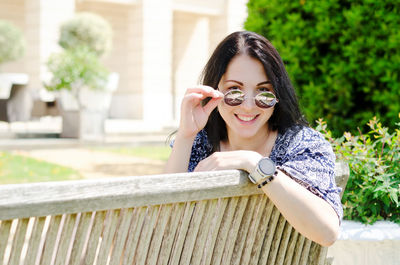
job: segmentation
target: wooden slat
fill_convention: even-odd
[[[73,240],[72,237],[73,233],[73,229],[75,225],[77,214],[68,214],[70,215],[66,215],[65,221],[63,225],[61,234],[60,239],[60,243],[57,252],[55,262],[56,265],[64,265],[68,256],[68,252],[71,240]]]
[[[151,239],[156,222],[158,214],[159,214],[160,206],[151,206],[147,208],[147,213],[141,235],[140,235],[137,249],[136,250],[135,258],[134,260],[134,264],[141,265],[145,264],[146,259],[148,254],[149,247]]]
[[[156,221],[156,227],[155,225],[153,236],[152,236],[149,248],[147,257],[146,264],[156,264],[160,250],[160,248],[162,243],[162,239],[169,219],[171,215],[172,206],[169,204],[167,205],[161,205],[161,209],[160,209],[158,217]]]
[[[307,263],[310,252],[311,243],[312,241],[306,238],[304,241],[304,243],[300,260],[299,264],[302,265],[307,265]]]
[[[144,222],[146,215],[147,207],[139,207],[134,210],[134,216],[133,216],[131,224],[127,241],[125,246],[124,251],[123,265],[131,265],[133,262],[135,256],[136,250],[139,240],[140,235],[144,224]]]
[[[181,257],[180,263],[183,264],[190,264],[190,262],[198,232],[206,207],[207,207],[208,201],[201,201],[196,203],[192,218],[190,222],[189,228],[185,240]]]
[[[203,216],[200,224],[198,233],[193,250],[190,265],[196,265],[200,264],[204,253],[210,250],[206,244],[207,238],[211,229],[211,225],[216,215],[218,200],[210,200],[207,205]]]
[[[100,265],[104,265],[107,263],[111,250],[111,246],[117,227],[118,220],[120,215],[120,210],[110,210],[108,216],[105,221],[102,235],[102,239],[98,255],[97,264]]]
[[[292,227],[284,218],[281,214],[281,217],[283,221],[284,226],[283,231],[281,234],[280,242],[279,245],[277,244],[276,243],[277,251],[275,263],[277,265],[283,265],[285,257],[287,254],[288,245],[289,241],[291,235]]]
[[[295,250],[297,239],[299,235],[299,234],[296,230],[292,228],[291,235],[289,241],[289,243],[287,249],[287,254],[285,255],[284,264],[286,265],[290,265],[294,264],[292,261]]]
[[[325,265],[325,261],[327,256],[328,247],[324,247],[315,242],[313,242],[311,243],[310,252],[307,264],[314,265]]]
[[[84,249],[88,233],[88,231],[93,213],[91,212],[81,213],[79,220],[79,223],[77,228],[71,253],[71,257],[69,263],[71,265],[76,265],[80,264],[81,259]]]
[[[51,217],[49,226],[46,235],[43,252],[40,264],[43,265],[51,264],[54,252],[57,246],[56,245],[56,241],[62,217],[61,215],[56,215],[58,216],[53,216]]]
[[[252,250],[256,241],[257,233],[258,232],[260,223],[263,216],[264,209],[266,208],[267,196],[265,195],[256,195],[258,199],[249,227],[248,235],[247,235],[243,251],[241,257],[240,264],[249,264],[251,256]]]
[[[268,259],[268,264],[277,264],[276,261],[278,253],[278,251],[281,246],[281,241],[283,232],[286,222],[285,218],[280,214],[272,242],[271,243],[270,254],[269,252]]]
[[[248,203],[243,216],[239,229],[235,246],[232,255],[231,264],[241,264],[241,259],[244,248],[249,230],[251,221],[252,221],[256,205],[260,203],[260,196],[250,196],[249,199]]]
[[[215,214],[215,216],[212,221],[212,222],[208,236],[206,240],[206,245],[204,250],[202,259],[201,264],[209,265],[211,262],[213,255],[215,247],[216,241],[223,217],[229,200],[227,199],[219,199],[217,202],[217,206]]]
[[[290,264],[296,265],[300,264],[301,255],[302,255],[303,248],[305,241],[305,237],[300,234],[299,235],[297,238],[297,240],[294,253],[292,263]]]
[[[106,211],[102,211],[100,212],[96,212],[94,217],[94,221],[92,226],[91,229],[88,243],[84,257],[83,265],[84,264],[93,264],[96,256],[96,251],[97,251],[101,233],[103,228],[104,220],[106,216]]]
[[[29,221],[29,218],[19,219],[17,226],[11,249],[10,259],[8,264],[10,265],[19,264],[21,256],[22,249],[25,239],[27,229]]]
[[[239,200],[237,207],[235,211],[232,224],[229,230],[229,240],[227,240],[225,245],[224,250],[222,257],[222,264],[227,264],[231,262],[232,255],[236,241],[240,225],[242,221],[243,215],[244,213],[249,200],[249,197],[245,196],[246,197],[240,197]]]
[[[179,264],[180,259],[182,251],[186,236],[192,216],[195,204],[194,202],[187,202],[186,205],[185,210],[179,225],[178,227],[177,236],[173,246],[172,255],[169,263],[170,265],[174,265]]]
[[[24,264],[28,265],[33,264],[36,260],[38,253],[39,246],[41,241],[41,238],[46,219],[46,217],[36,217],[35,219],[34,217],[34,222],[30,238],[28,244],[28,246],[27,253],[24,260]]]
[[[235,214],[236,208],[239,202],[239,197],[234,197],[229,199],[228,198],[228,203],[224,213],[218,234],[218,235],[215,242],[214,252],[211,260],[211,264],[221,264],[221,261],[225,246],[228,236],[229,231]]]
[[[173,245],[174,240],[177,235],[177,228],[185,208],[185,204],[181,203],[177,204],[172,205],[172,213],[168,223],[165,229],[164,236],[162,240],[162,243],[158,260],[157,259],[157,264],[167,264],[168,261],[172,253]]]
[[[122,218],[121,223],[117,232],[115,240],[115,245],[113,249],[111,257],[110,264],[120,264],[120,262],[123,251],[124,246],[128,235],[129,227],[131,223],[133,214],[133,208],[129,208],[127,209],[123,209],[121,212]]]
[[[256,235],[252,249],[249,264],[258,264],[258,261],[263,250],[264,240],[266,238],[268,226],[271,220],[273,210],[275,206],[274,205],[271,201],[267,198],[266,202],[264,206],[264,212],[263,210],[261,221],[260,219],[259,225],[257,229]]]
[[[0,232],[0,262],[4,262],[3,261],[5,257],[5,251],[8,243],[8,239],[10,234],[11,224],[12,226],[12,220],[4,220],[6,221],[1,221]]]
[[[260,255],[259,259],[259,264],[268,264],[268,257],[270,254],[271,249],[272,241],[274,237],[277,227],[280,214],[276,207],[273,207],[271,219],[269,221],[268,226],[266,230],[266,236],[265,236]]]

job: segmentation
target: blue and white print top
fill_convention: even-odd
[[[331,145],[324,138],[322,134],[308,127],[304,127],[299,129],[291,128],[287,129],[284,134],[278,134],[275,144],[271,152],[270,157],[280,169],[297,182],[307,188],[309,191],[327,201],[334,209],[341,220],[343,216],[343,211],[340,196],[341,188],[336,186],[335,179],[335,157]],[[188,172],[192,172],[200,161],[209,156],[212,152],[212,147],[208,140],[207,133],[202,129],[197,135],[193,144],[188,168]]]

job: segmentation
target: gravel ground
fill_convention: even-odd
[[[37,159],[46,161],[73,168],[79,171],[84,178],[96,178],[120,176],[132,176],[156,174],[161,174],[165,163],[165,161],[142,158],[102,151],[95,151],[83,148],[68,148],[64,149],[40,149],[32,150],[14,151],[14,153],[31,157]]]

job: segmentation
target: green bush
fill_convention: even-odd
[[[341,137],[336,139],[332,137],[332,133],[327,128],[326,122],[320,119],[318,122],[317,130],[321,131],[332,144],[338,159],[347,161],[350,166],[350,177],[345,190],[342,201],[344,208],[344,219],[356,220],[366,223],[373,223],[378,220],[390,220],[400,224],[400,204],[399,200],[400,194],[400,122],[396,123],[397,127],[393,133],[390,133],[388,128],[382,126],[378,119],[375,117],[367,123],[371,130],[365,134],[360,131],[357,136],[347,132]]]
[[[98,89],[100,90],[105,89],[109,72],[103,65],[96,54],[85,46],[81,46],[77,48],[65,50],[59,53],[51,55],[47,63],[48,70],[54,75],[50,81],[50,82],[44,84],[48,90],[52,91],[64,89],[71,90],[76,94],[81,87],[85,86],[91,89]]]
[[[9,22],[4,20],[0,20],[0,64],[18,59],[24,55],[25,49],[25,41],[22,32],[15,26]]]
[[[296,88],[305,114],[309,121],[313,121],[323,116],[332,127],[334,135],[339,136],[345,131],[356,132],[355,127],[365,125],[371,117],[376,116],[393,130],[400,110],[400,29],[400,2],[385,0],[337,0],[315,1],[304,0],[296,1],[270,0],[248,0],[248,17],[245,23],[245,28],[259,33],[267,37],[279,51],[286,65],[291,78]]]
[[[100,56],[106,53],[111,49],[112,39],[112,30],[110,24],[104,19],[100,16],[90,13],[79,13],[73,18],[64,23],[61,27],[60,32],[60,37],[59,42],[60,46],[66,49],[72,49],[81,46],[86,46]]]

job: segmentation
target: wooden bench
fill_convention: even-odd
[[[290,264],[325,264],[327,249],[307,239],[294,230],[285,220],[267,197],[248,180],[246,173],[236,170],[224,171],[162,175],[56,182],[4,185],[0,187],[0,264],[109,264],[113,265],[124,264]],[[336,167],[338,185],[345,186],[349,173],[347,165],[339,162]]]

